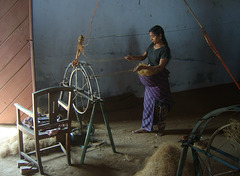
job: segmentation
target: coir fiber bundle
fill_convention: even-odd
[[[0,145],[0,157],[3,158],[10,156],[13,156],[18,154],[18,135],[14,135],[16,136],[13,136],[8,139],[6,139],[4,143]],[[23,139],[25,148],[25,152],[29,152],[34,150],[35,148],[34,139],[33,139],[26,135],[23,135]],[[48,138],[46,139],[40,140],[40,148],[42,148],[50,146],[54,144],[56,144],[56,140],[53,136],[52,138]]]
[[[177,171],[179,161],[181,152],[180,148],[172,144],[165,143],[158,147],[158,148],[156,152],[148,159],[146,164],[144,168],[136,173],[135,176],[175,176]],[[185,176],[189,176],[194,175],[188,162],[186,162],[184,169],[184,174]]]

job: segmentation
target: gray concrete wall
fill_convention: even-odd
[[[100,0],[96,14],[93,20],[91,32],[87,35],[91,39],[85,49],[86,57],[79,58],[91,64],[97,75],[104,75],[99,78],[100,89],[104,97],[122,94],[128,92],[132,92],[139,96],[143,95],[144,88],[141,84],[136,73],[127,72],[112,74],[118,72],[133,69],[134,65],[123,59],[125,55],[130,54],[137,55],[142,54],[150,43],[148,31],[153,25],[159,24],[165,29],[166,37],[172,52],[172,58],[168,66],[171,73],[170,78],[171,90],[175,92],[233,82],[231,78],[207,44],[198,25],[188,10],[183,0]],[[36,83],[37,89],[60,84],[58,83],[62,80],[65,68],[75,57],[79,35],[85,35],[87,31],[95,8],[98,0],[37,0],[33,2],[33,20],[34,40]],[[240,80],[240,52],[239,48],[240,44],[239,36],[240,26],[239,18],[240,14],[240,1],[236,0],[192,0],[188,2],[207,32],[237,80]]]

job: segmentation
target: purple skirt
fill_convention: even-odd
[[[153,130],[154,120],[154,112],[156,103],[162,103],[167,104],[170,108],[173,104],[173,102],[172,95],[170,89],[168,77],[169,77],[169,71],[165,68],[163,71],[151,76],[143,76],[139,75],[140,80],[145,87],[144,102],[144,106],[142,124],[142,129],[144,129],[148,131],[152,131]]]

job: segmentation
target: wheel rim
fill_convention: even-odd
[[[74,87],[74,91],[73,106],[76,111],[81,114],[83,114],[87,111],[89,104],[90,99],[92,99],[92,90],[87,76],[83,70],[84,69],[77,68],[71,73],[70,80],[70,86],[73,87]]]
[[[235,150],[238,149],[239,149],[239,144],[238,144],[235,142],[228,139],[227,138],[224,134],[224,130],[230,128],[231,126],[231,124],[227,124],[217,129],[212,135],[209,140],[209,142],[207,148],[207,152],[212,155],[217,157],[225,161],[226,161],[232,165],[234,165],[237,167],[238,162],[232,160],[226,157],[218,152],[216,152],[221,150],[221,151],[231,155],[234,157],[239,159],[240,155],[239,150]],[[237,171],[232,168],[225,166],[227,165],[221,164],[215,160],[209,157],[207,159],[207,163],[208,169],[211,173],[213,175],[235,175],[233,174]]]
[[[69,86],[71,74],[73,70],[72,63],[69,63],[69,64],[65,70],[63,80],[62,82],[63,86]]]
[[[92,98],[95,99],[99,99],[101,98],[100,91],[100,90],[97,77],[94,72],[91,66],[92,65],[90,65],[86,63],[80,63],[80,66],[85,73],[88,77],[88,78],[92,92]]]

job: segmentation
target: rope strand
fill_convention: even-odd
[[[99,0],[98,1],[96,6],[92,17],[87,31],[85,36],[85,40],[87,38],[89,30],[91,29],[92,31],[92,23],[97,10],[99,4]],[[90,39],[89,37],[88,42],[86,45],[88,45]]]
[[[183,1],[186,3],[186,4],[190,12],[202,30],[204,37],[206,41],[214,53],[221,62],[226,70],[229,74],[240,91],[240,87],[238,83],[235,79],[230,70],[219,53],[215,46],[206,32],[203,28],[203,27],[196,17],[192,10],[186,1],[186,0]]]
[[[125,70],[121,71],[108,73],[100,75],[95,75],[95,77],[97,77],[100,78],[98,77],[110,76],[118,74],[120,74],[128,72],[133,72],[133,69],[128,69],[130,70]]]

